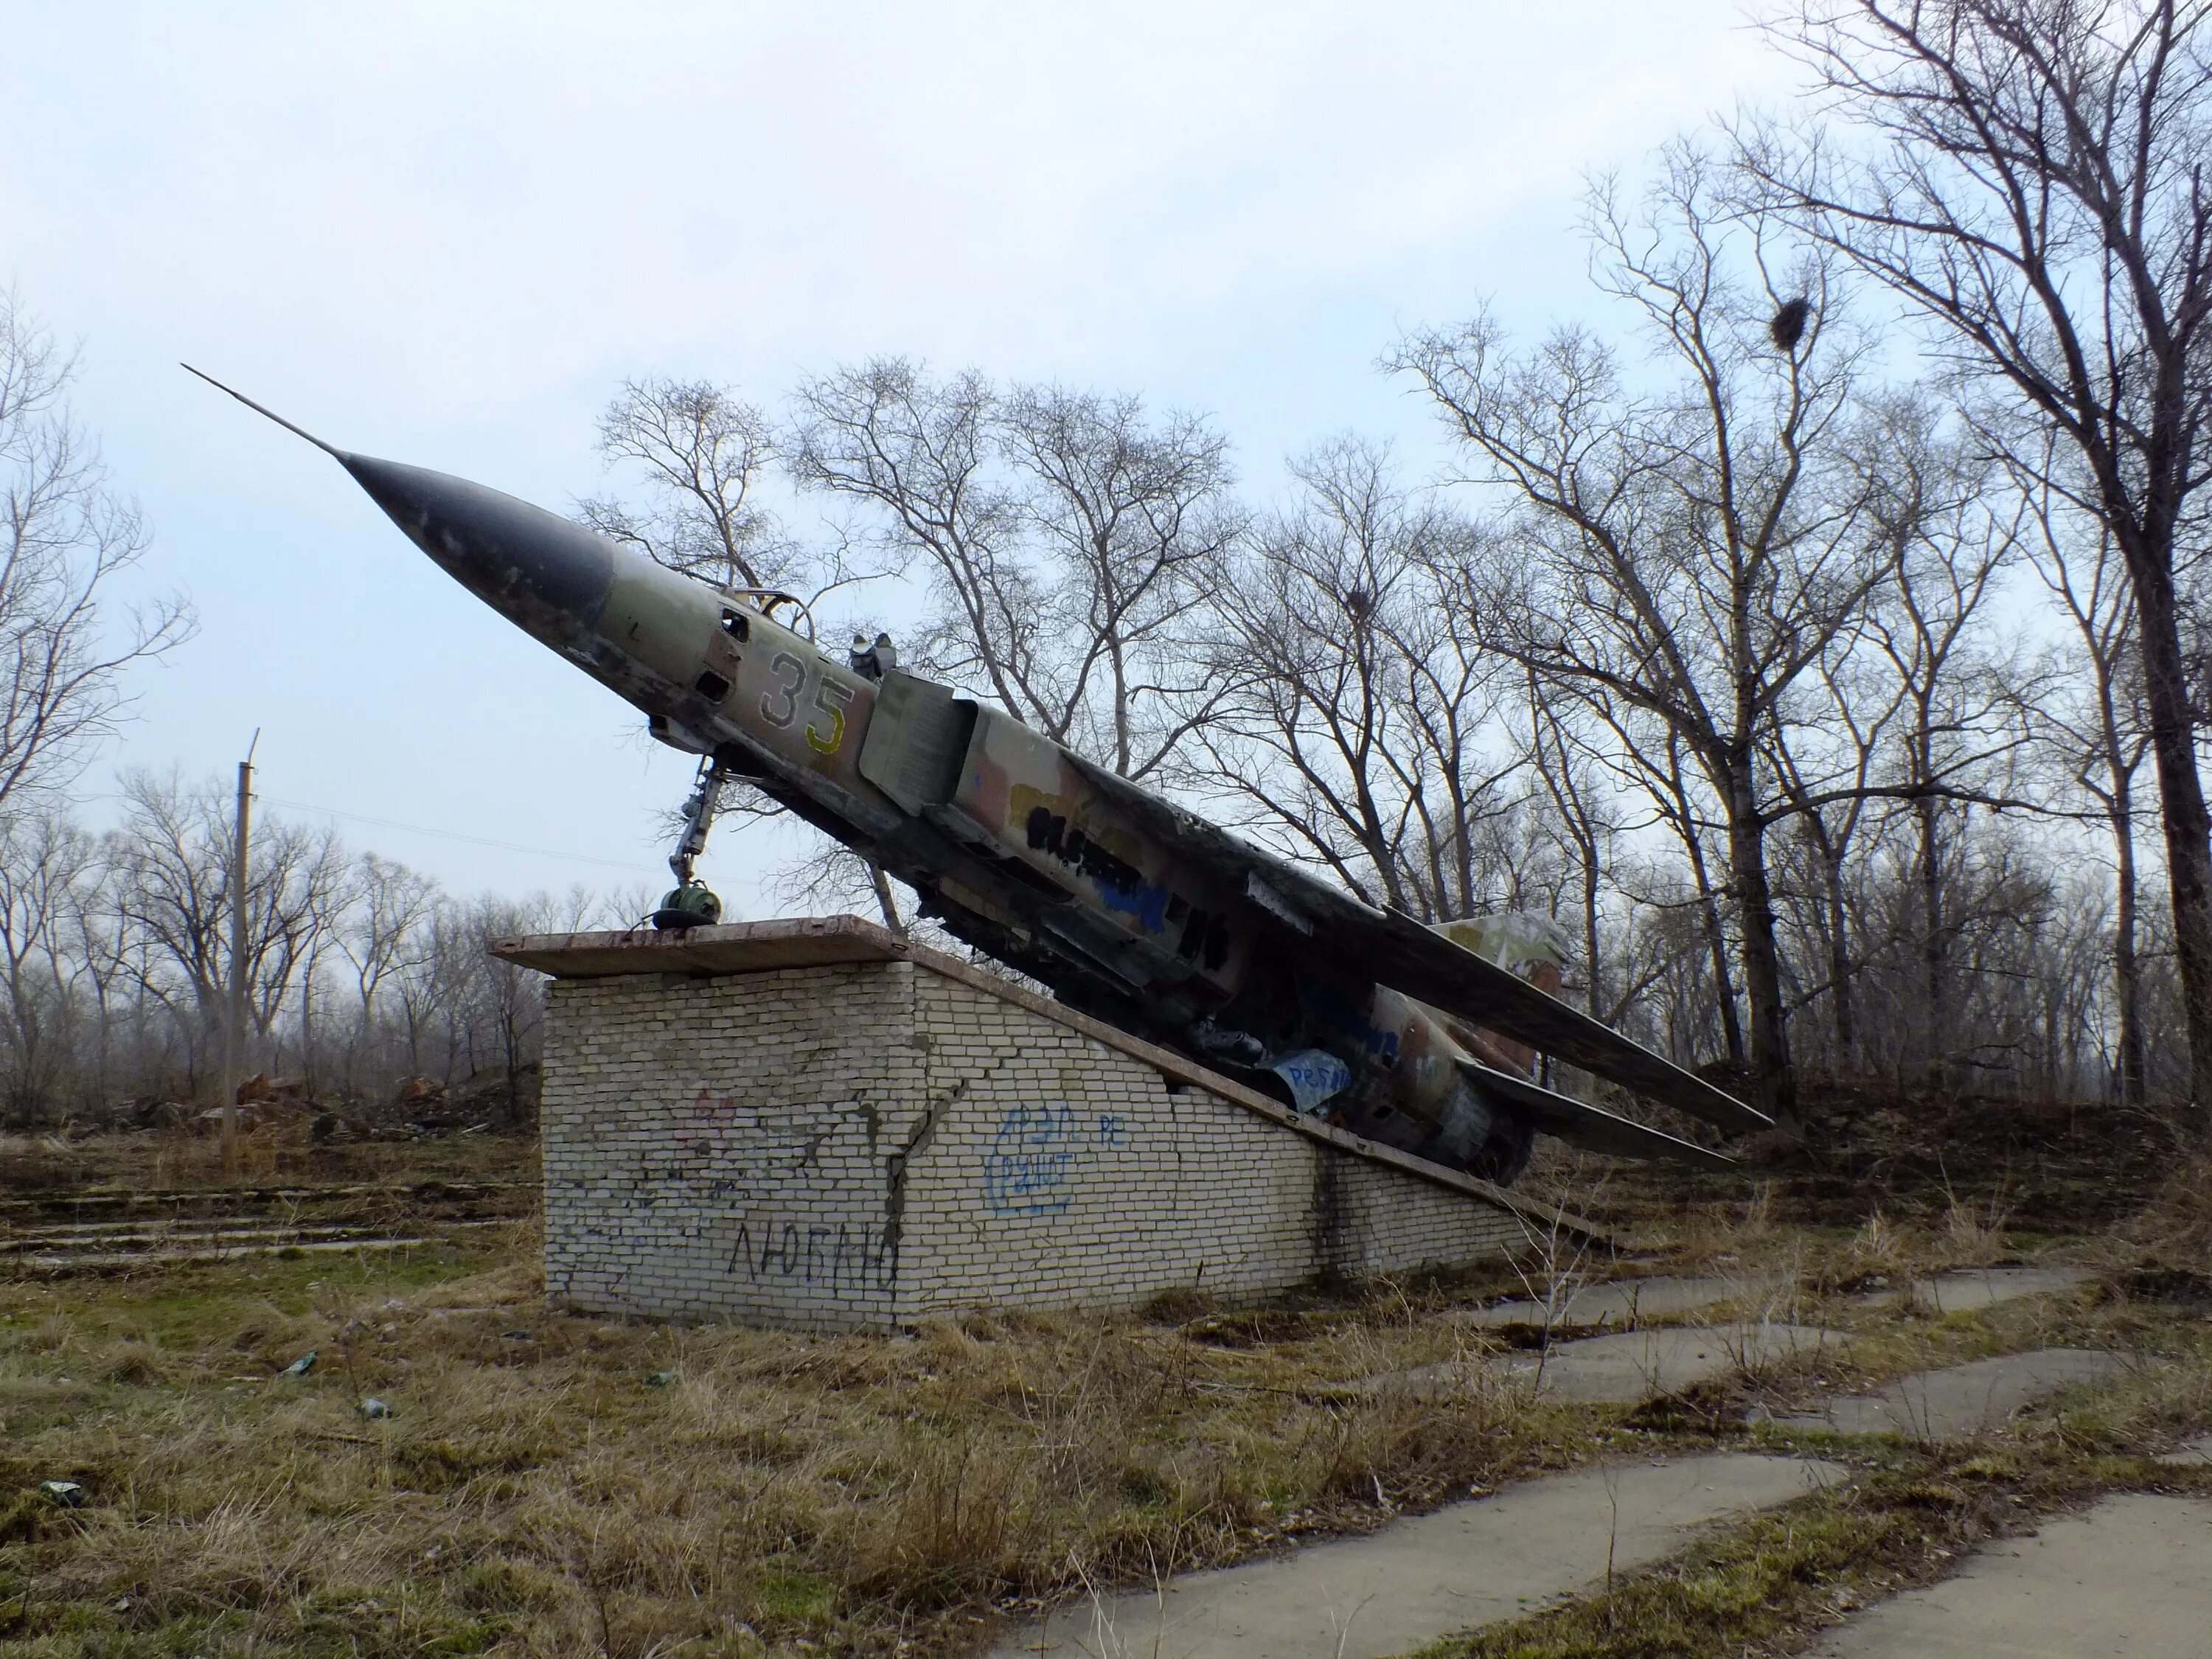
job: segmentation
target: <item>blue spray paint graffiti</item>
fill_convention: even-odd
[[[987,1208],[998,1214],[1024,1216],[1053,1215],[1066,1209],[1073,1198],[1071,1186],[1082,1142],[1076,1116],[1070,1108],[1017,1104],[1007,1108],[984,1160],[983,1195]]]
[[[1352,1069],[1335,1055],[1318,1048],[1309,1048],[1279,1056],[1269,1067],[1291,1088],[1298,1110],[1310,1115],[1317,1111],[1332,1097],[1352,1085]]]

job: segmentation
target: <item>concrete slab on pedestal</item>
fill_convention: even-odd
[[[1177,1054],[993,975],[849,916],[701,927],[680,935],[603,933],[505,939],[494,953],[550,975],[542,1109],[546,1291],[556,1304],[580,1310],[655,1317],[725,1318],[811,1329],[898,1328],[976,1304],[1059,1308],[1133,1306],[1166,1291],[1259,1297],[1317,1279],[1423,1273],[1511,1255],[1535,1230],[1601,1245],[1603,1232],[1543,1204],[1327,1125]]]

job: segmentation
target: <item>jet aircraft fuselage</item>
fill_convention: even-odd
[[[1715,1153],[1539,1086],[1522,1060],[1537,1048],[1735,1130],[1764,1126],[1759,1115],[1494,964],[1394,913],[1377,910],[1081,758],[1000,709],[896,668],[872,679],[817,644],[804,608],[759,592],[720,589],[544,509],[449,475],[341,452],[308,438],[333,456],[424,552],[483,601],[640,709],[659,741],[714,760],[916,890],[924,910],[966,942],[1049,986],[1062,1000],[1386,1144],[1499,1182],[1516,1176],[1539,1131],[1602,1151],[1720,1164]]]

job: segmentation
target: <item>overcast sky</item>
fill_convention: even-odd
[[[1485,295],[1532,327],[1583,303],[1574,198],[1590,170],[1637,171],[1667,137],[1787,83],[1734,0],[1559,0],[1559,3],[1024,5],[13,5],[0,64],[0,278],[86,355],[77,405],[156,531],[151,579],[188,592],[203,621],[198,638],[149,673],[118,763],[227,771],[257,726],[264,796],[343,812],[346,836],[472,891],[664,879],[659,817],[683,794],[690,763],[641,739],[641,717],[492,615],[417,554],[331,462],[178,370],[191,360],[340,446],[462,474],[561,509],[605,486],[592,447],[594,416],[623,375],[664,372],[728,380],[772,407],[797,376],[875,352],[1120,390],[1218,418],[1255,494],[1276,489],[1285,454],[1347,427],[1396,437],[1417,470],[1434,456],[1420,408],[1372,366],[1402,326],[1458,319]],[[743,838],[726,837],[704,866],[742,911],[760,913]],[[498,850],[454,836],[518,843],[570,858]]]

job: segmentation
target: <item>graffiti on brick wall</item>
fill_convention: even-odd
[[[727,1169],[737,1165],[757,1172],[796,1170],[816,1164],[841,1122],[840,1115],[824,1108],[761,1108],[736,1097],[718,1094],[703,1083],[691,1097],[676,1103],[670,1110],[671,1142],[678,1164]]]
[[[1088,1120],[1066,1103],[1045,1105],[1018,1103],[1006,1109],[983,1162],[982,1194],[987,1208],[995,1214],[1017,1217],[1048,1216],[1064,1212],[1073,1203],[1085,1153],[1094,1148],[1121,1150],[1129,1146],[1133,1131],[1128,1120],[1120,1114],[1101,1113]]]
[[[787,1222],[770,1216],[740,1222],[726,1269],[756,1281],[778,1279],[817,1285],[890,1289],[896,1277],[896,1241],[890,1225]]]
[[[1067,1208],[1073,1197],[1073,1182],[1081,1150],[1080,1127],[1073,1109],[1064,1103],[1055,1107],[1017,1103],[1005,1110],[984,1161],[983,1194],[988,1209],[1003,1215],[1033,1216],[1057,1213]]]

